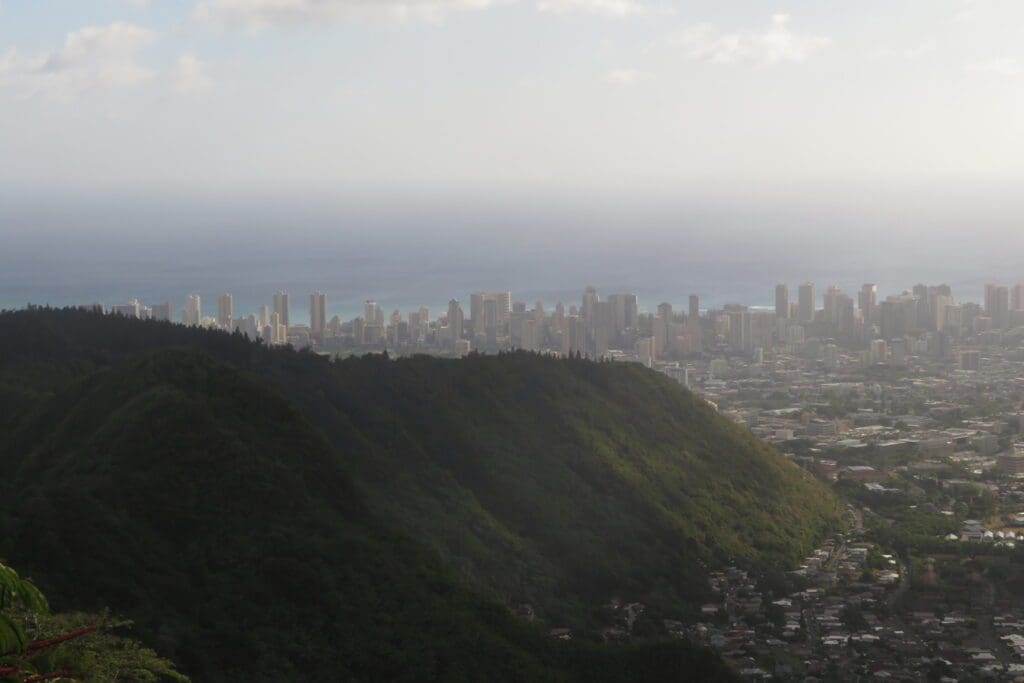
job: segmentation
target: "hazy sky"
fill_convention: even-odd
[[[1024,178],[1024,4],[1017,0],[694,1],[608,0],[0,0],[0,185],[9,190],[199,193],[382,191],[413,188],[449,194],[542,187],[553,196],[599,190],[635,196],[766,191],[807,195],[852,184],[917,186],[939,183],[1012,188]]]

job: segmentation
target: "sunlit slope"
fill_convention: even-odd
[[[705,596],[707,567],[734,563],[765,573],[788,568],[839,520],[837,504],[826,488],[672,380],[637,365],[555,359],[522,353],[449,360],[420,357],[397,360],[374,356],[333,363],[310,354],[262,348],[237,336],[71,311],[38,310],[0,316],[0,426],[11,430],[36,418],[41,406],[52,406],[54,420],[73,419],[75,398],[63,398],[73,381],[110,370],[127,373],[126,365],[158,350],[184,347],[209,357],[255,387],[248,393],[295,415],[303,439],[289,438],[274,445],[275,463],[293,462],[290,443],[313,439],[326,454],[306,460],[308,472],[341,472],[369,514],[424,547],[457,582],[506,605],[532,604],[545,624],[586,629],[599,623],[594,610],[612,598],[645,602],[652,613],[668,618],[684,616]],[[17,457],[39,458],[35,434],[11,441]],[[206,401],[202,383],[195,385],[194,401]],[[240,418],[227,402],[222,420]],[[199,415],[204,404],[192,402]]]

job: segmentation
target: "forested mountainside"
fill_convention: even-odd
[[[201,680],[316,678],[366,680],[502,680],[636,680],[638,662],[650,662],[649,681],[680,670],[704,679],[727,675],[716,658],[680,643],[658,643],[664,618],[685,618],[704,596],[707,568],[734,562],[762,575],[785,569],[838,521],[838,504],[826,489],[678,384],[640,366],[549,358],[522,353],[454,360],[373,356],[336,361],[286,349],[267,349],[236,335],[70,310],[33,310],[0,314],[0,467],[0,556],[30,573],[53,600],[88,609],[108,605],[137,619],[142,639]],[[590,645],[603,605],[615,598],[647,606],[638,630],[653,641],[633,648]],[[566,626],[579,635],[570,645],[543,637],[544,629]],[[514,618],[509,609],[527,605],[541,625]]]

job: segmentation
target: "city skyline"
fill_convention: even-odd
[[[733,305],[740,305],[759,312],[774,311],[778,317],[789,317],[805,323],[810,320],[801,307],[801,291],[809,287],[813,298],[809,300],[815,312],[829,309],[829,292],[847,296],[858,310],[864,310],[865,296],[871,296],[868,311],[886,298],[915,293],[915,287],[940,287],[953,290],[950,284],[918,285],[881,291],[876,283],[864,283],[847,293],[847,288],[833,283],[824,286],[807,281],[790,288],[790,283],[776,283],[762,301],[744,301],[737,299],[706,298],[700,293],[685,295],[671,301],[654,297],[645,300],[634,292],[626,292],[637,299],[638,313],[655,314],[660,305],[667,303],[681,311],[691,309],[694,296],[701,302],[700,310],[703,314],[714,309],[724,310]],[[313,327],[314,297],[318,297],[322,321],[337,316],[347,319],[356,318],[361,310],[365,315],[365,304],[371,300],[381,309],[404,311],[419,310],[446,311],[451,300],[471,303],[477,294],[493,297],[497,291],[507,295],[508,311],[512,311],[513,290],[491,290],[477,289],[445,302],[435,303],[426,302],[397,304],[374,297],[360,299],[358,293],[342,299],[346,302],[343,308],[332,308],[326,303],[334,299],[330,294],[319,289],[299,294],[294,300],[290,291],[279,289],[269,297],[268,312],[277,311],[287,325],[292,324],[289,315],[294,313],[297,324]],[[956,301],[962,304],[977,304],[987,310],[992,306],[995,287],[1008,311],[1024,309],[1024,283],[1005,284],[985,283],[975,296],[958,294]],[[55,303],[38,300],[0,307],[12,310],[28,305],[72,306],[99,305],[107,309],[128,313],[134,309],[132,304],[96,300],[88,302],[76,299]],[[536,291],[523,296],[523,303],[551,306],[561,303],[568,306],[574,301],[565,289],[561,294],[536,295]],[[236,298],[232,292],[220,290],[218,294],[194,292],[184,296],[186,309],[191,296],[208,297],[218,306],[216,314],[208,317],[220,321],[225,296],[229,312]],[[170,305],[176,316],[185,309],[174,309],[173,303],[159,296],[151,297],[150,305]],[[788,303],[796,308],[780,316],[780,287]],[[144,307],[144,297],[130,297],[128,301]],[[588,285],[581,293],[590,288],[600,291],[610,291],[605,287]],[[260,307],[252,301],[245,301],[255,312]],[[467,319],[472,319],[471,311],[466,310]],[[358,299],[358,306],[353,304]]]
[[[308,322],[297,317],[290,305],[291,295],[279,289],[258,311],[232,318],[233,296],[225,292],[217,297],[217,317],[202,315],[200,294],[190,294],[176,321],[189,326],[206,326],[239,333],[271,345],[288,344],[334,354],[365,350],[464,355],[470,351],[495,352],[512,349],[638,361],[645,364],[735,353],[757,361],[783,347],[788,352],[834,357],[839,348],[858,350],[865,364],[904,358],[913,348],[947,358],[958,345],[962,368],[978,370],[977,350],[961,343],[982,340],[982,346],[1010,339],[1024,328],[1024,282],[1009,286],[990,283],[985,286],[983,303],[958,300],[949,284],[918,284],[897,294],[880,295],[876,283],[864,283],[852,296],[833,284],[818,296],[814,282],[800,283],[793,298],[786,283],[775,284],[773,308],[736,303],[701,308],[699,294],[689,294],[685,310],[663,301],[653,310],[640,307],[636,293],[602,293],[588,285],[575,300],[547,305],[540,299],[528,304],[508,291],[475,291],[468,296],[468,309],[456,297],[432,317],[429,306],[388,313],[375,299],[365,299],[362,314],[348,320],[331,312],[328,295],[319,290],[309,294]],[[134,300],[102,310],[131,317],[173,321],[171,301],[150,307]]]

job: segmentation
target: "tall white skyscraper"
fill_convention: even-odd
[[[268,326],[270,331],[269,343],[274,344],[284,344],[287,340],[287,328],[281,323],[279,314],[276,311],[271,314],[270,321]]]
[[[310,332],[315,337],[322,337],[326,324],[326,295],[318,291],[310,295]]]
[[[194,326],[198,326],[202,320],[201,309],[201,302],[200,295],[196,294],[192,294],[188,298],[183,314],[182,321],[185,325]]]
[[[220,328],[230,330],[232,325],[233,315],[233,299],[231,293],[222,293],[218,299],[218,310],[217,323]]]
[[[364,319],[367,324],[378,325],[383,325],[383,312],[378,303],[374,300],[366,300],[364,303]]]
[[[273,311],[278,314],[279,320],[279,324],[287,328],[290,324],[289,319],[289,294],[284,292],[278,291],[273,298]]]
[[[127,304],[121,305],[115,305],[111,307],[111,312],[116,315],[122,315],[126,317],[139,318],[141,317],[141,309],[139,301],[133,298]]]

